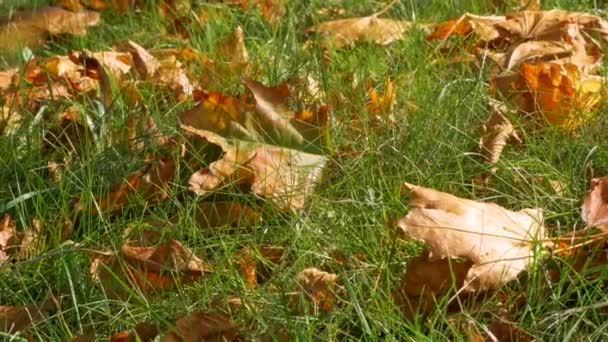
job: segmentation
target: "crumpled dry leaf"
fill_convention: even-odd
[[[481,153],[485,160],[491,163],[497,163],[508,141],[514,141],[521,144],[522,141],[513,125],[504,114],[506,110],[503,105],[495,101],[490,103],[492,107],[490,116],[482,126],[482,137],[480,138],[479,145]]]
[[[332,309],[335,303],[335,290],[337,286],[338,277],[336,274],[325,272],[313,267],[302,270],[298,275],[297,282],[298,290],[305,294],[310,301],[314,304],[314,311],[328,311]]]
[[[608,176],[592,179],[590,189],[585,198],[582,207],[582,219],[590,226],[595,227],[608,232]]]
[[[540,123],[545,121],[557,125],[568,131],[575,129],[586,121],[592,113],[591,111],[599,105],[603,94],[602,77],[582,74],[577,65],[556,63],[541,63],[522,63],[519,72],[504,73],[491,80],[492,91],[495,97],[503,97],[518,109],[528,113],[540,113]]]
[[[395,301],[397,306],[401,309],[405,319],[411,321],[416,314],[420,314],[425,315],[431,312],[436,306],[436,299],[446,294],[449,289],[457,290],[463,286],[468,273],[474,263],[469,260],[459,261],[459,260],[447,258],[443,259],[433,259],[429,258],[429,254],[427,250],[424,255],[417,256],[407,262],[406,272],[403,277],[400,285],[395,294]]]
[[[333,46],[338,49],[348,46],[360,41],[370,41],[380,45],[388,45],[397,40],[402,39],[412,26],[412,22],[381,18],[379,18],[377,13],[366,17],[352,18],[335,20],[323,23],[308,29],[309,31],[318,32],[325,35],[326,44]]]
[[[114,334],[110,338],[110,342],[152,342],[159,333],[158,328],[154,325],[150,323],[138,323],[133,329]]]
[[[129,241],[122,245],[118,253],[107,255],[97,255],[91,260],[90,271],[92,278],[102,286],[106,294],[114,298],[127,298],[133,289],[145,294],[158,290],[171,288],[176,284],[190,282],[214,270],[210,266],[194,255],[192,251],[176,240],[159,241],[160,237],[152,231],[147,234],[153,237],[147,242],[145,238],[138,241]]]
[[[254,288],[259,284],[265,282],[272,275],[272,266],[280,263],[284,256],[285,251],[283,247],[271,246],[263,246],[258,248],[252,247],[248,247],[241,250],[234,256],[235,262],[244,277],[245,283],[248,288]]]
[[[245,83],[255,97],[256,112],[238,99],[216,93],[207,93],[196,107],[180,115],[181,126],[187,132],[206,139],[209,142],[222,148],[224,152],[222,159],[213,162],[208,167],[193,174],[189,181],[190,189],[201,196],[209,193],[226,184],[250,186],[254,194],[268,197],[282,209],[292,208],[297,209],[303,208],[306,197],[319,179],[327,158],[322,152],[323,133],[327,126],[327,111],[322,109],[316,113],[307,111],[296,113],[289,110],[286,101],[286,94],[283,88],[270,88],[252,80],[245,80]]]
[[[0,50],[5,49],[11,51],[17,50],[25,46],[34,47],[44,42],[48,35],[68,34],[79,35],[85,35],[87,27],[97,25],[100,21],[100,17],[99,13],[90,11],[84,11],[72,12],[56,7],[40,7],[33,10],[15,12],[9,17],[0,17]]]
[[[240,341],[241,339],[238,325],[230,322],[229,318],[219,313],[194,312],[176,322],[176,327],[167,332],[162,339],[163,342],[178,342],[201,341],[222,341],[226,342],[235,341]]]
[[[139,195],[145,198],[147,203],[156,203],[168,198],[168,188],[175,175],[176,167],[176,162],[173,156],[160,156],[157,160],[150,161],[147,165],[127,175],[125,181],[115,186],[105,198],[100,198],[96,199],[96,204],[90,211],[93,213],[108,211],[116,211],[129,204],[132,195]],[[76,200],[75,207],[79,210],[85,209],[80,202],[80,200]]]
[[[49,313],[58,309],[58,303],[52,298],[50,298],[42,304],[31,304],[24,306],[0,306],[0,332],[10,334],[25,330],[31,325],[43,321],[48,317]]]
[[[236,202],[224,201],[214,201],[212,202],[200,202],[196,207],[194,220],[199,228],[210,228],[223,226],[244,227],[252,225],[260,221],[261,218],[259,212],[244,204]]]
[[[430,247],[430,260],[449,258],[467,258],[474,263],[468,273],[463,287],[466,292],[493,289],[516,278],[520,272],[526,269],[534,254],[534,241],[545,239],[542,210],[537,208],[533,209],[524,209],[518,212],[513,212],[493,203],[483,203],[461,198],[431,189],[405,183],[405,187],[413,196],[410,202],[411,209],[407,216],[399,221],[399,225],[409,237],[426,241]]]
[[[5,214],[0,223],[0,265],[4,262],[10,259],[10,258],[14,253],[15,246],[18,245],[17,231],[15,222],[14,222],[9,214]]]

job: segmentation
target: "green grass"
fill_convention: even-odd
[[[552,236],[582,225],[578,208],[589,184],[588,166],[592,162],[597,177],[608,173],[608,135],[605,114],[587,123],[576,137],[554,129],[523,131],[524,147],[509,146],[498,164],[499,172],[488,191],[473,190],[470,179],[490,169],[477,154],[478,128],[487,116],[487,75],[464,66],[429,62],[438,57],[420,29],[414,29],[406,38],[387,47],[365,44],[341,51],[329,51],[331,61],[327,64],[318,45],[304,49],[305,28],[331,18],[318,18],[315,12],[324,7],[344,8],[344,17],[368,15],[385,6],[382,1],[320,1],[292,1],[278,25],[267,24],[255,9],[245,13],[235,7],[201,4],[212,13],[207,23],[189,25],[192,37],[188,43],[164,35],[162,19],[150,11],[132,12],[120,17],[108,11],[102,15],[103,23],[83,37],[64,37],[32,51],[38,56],[63,55],[72,50],[107,50],[115,43],[132,39],[147,48],[191,46],[212,55],[218,43],[238,24],[244,28],[246,43],[258,80],[271,85],[294,76],[312,75],[326,92],[339,91],[349,100],[332,107],[331,161],[322,182],[301,214],[271,213],[259,226],[235,229],[198,229],[192,217],[196,198],[186,190],[190,170],[182,170],[171,189],[170,199],[152,207],[138,197],[118,216],[75,213],[71,199],[77,195],[87,203],[143,164],[146,156],[160,153],[149,143],[140,152],[102,140],[84,143],[65,171],[61,183],[54,183],[46,167],[49,161],[60,161],[68,152],[60,146],[43,147],[43,138],[51,123],[33,123],[33,117],[13,135],[0,137],[0,213],[9,213],[23,229],[35,217],[53,234],[41,255],[9,267],[0,266],[0,305],[23,305],[44,300],[53,292],[62,295],[61,309],[29,330],[36,340],[66,340],[75,335],[93,331],[99,340],[148,320],[164,328],[193,310],[204,310],[231,297],[238,297],[252,307],[233,316],[250,338],[284,329],[292,333],[292,340],[465,340],[462,332],[446,323],[451,318],[473,320],[481,330],[492,322],[500,301],[496,298],[480,301],[451,317],[443,306],[426,318],[406,323],[390,296],[405,271],[406,262],[420,250],[419,246],[396,238],[389,222],[408,213],[400,192],[404,181],[479,200],[491,200],[514,210],[529,207],[544,208]],[[202,280],[126,302],[109,299],[89,278],[87,249],[102,250],[117,249],[126,226],[142,227],[151,223],[168,235],[178,239],[216,267],[216,272]],[[502,306],[513,305],[519,295],[525,296],[525,303],[513,311],[511,319],[538,340],[604,340],[608,334],[607,310],[591,306],[608,300],[606,267],[599,278],[589,280],[560,263],[561,279],[552,283],[545,278],[551,263],[542,263],[537,270],[506,286],[510,297]],[[293,312],[284,293],[292,291],[298,271],[312,266],[339,274],[342,287],[339,304],[331,313],[308,315]],[[287,261],[277,266],[270,281],[252,290],[247,289],[231,258],[242,246],[276,245],[285,247]],[[443,20],[468,12],[491,15],[494,11],[489,1],[405,1],[400,1],[384,16],[424,22]],[[381,88],[386,76],[395,80],[397,103],[395,110],[396,124],[375,126],[367,119],[365,79]],[[176,123],[179,112],[192,107],[144,86],[141,90],[145,104],[163,132],[180,134]],[[597,1],[544,1],[543,7],[602,12]],[[112,107],[109,129],[119,129],[134,111],[118,99]],[[544,183],[517,181],[523,175],[528,179],[539,176],[564,182],[568,187],[558,196]],[[365,261],[349,267],[339,265],[331,256],[336,249],[349,258],[358,253],[366,254]],[[75,224],[69,238],[85,248],[76,248],[60,240],[60,229],[67,218]],[[243,93],[244,87],[235,82],[217,82],[212,87],[232,94]],[[33,6],[32,1],[0,1],[0,14],[24,5]],[[0,61],[2,67],[19,64],[20,55],[5,55]],[[355,157],[339,156],[344,146],[363,152]],[[93,117],[99,112],[94,103],[81,103]],[[179,222],[172,228],[162,223],[174,216]],[[360,127],[353,129],[352,117],[360,117]],[[49,114],[62,105],[48,105]]]

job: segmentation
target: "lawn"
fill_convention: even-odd
[[[41,35],[36,30],[0,40],[0,71],[19,66],[22,80],[11,86],[19,101],[8,103],[8,87],[0,90],[0,165],[0,336],[5,340],[67,341],[82,334],[84,340],[107,340],[113,335],[147,322],[170,338],[177,321],[191,331],[232,340],[469,340],[605,340],[608,336],[608,301],[605,234],[588,240],[594,249],[572,248],[573,253],[538,253],[525,272],[493,289],[459,296],[457,286],[430,301],[425,312],[407,313],[397,298],[408,264],[425,249],[424,244],[407,238],[397,222],[412,209],[402,185],[406,182],[515,211],[541,207],[548,239],[585,228],[580,208],[593,178],[608,175],[608,134],[603,96],[587,119],[570,130],[553,124],[531,125],[526,115],[511,118],[523,143],[508,143],[496,164],[485,161],[479,148],[480,126],[488,119],[492,72],[491,63],[453,62],[472,42],[462,37],[450,37],[450,50],[426,39],[430,25],[469,13],[502,16],[510,5],[501,8],[492,1],[400,0],[390,6],[380,1],[333,0],[287,1],[276,9],[251,0],[248,6],[194,0],[188,10],[159,12],[156,1],[136,1],[140,8],[102,10],[99,24],[86,28],[86,35],[55,34],[40,45],[27,37]],[[322,175],[301,180],[306,188],[296,199],[272,189],[256,192],[248,174],[227,177],[217,186],[192,191],[191,174],[201,171],[205,180],[217,159],[260,143],[298,155],[285,163],[290,166],[306,158],[321,165]],[[385,46],[362,40],[341,48],[307,29],[331,20],[367,16],[384,9],[381,17],[412,22],[407,31]],[[33,101],[25,70],[30,59],[71,55],[96,86],[86,92],[62,97],[60,88]],[[188,91],[171,76],[167,82],[134,67],[119,78],[90,55],[99,51],[134,52],[136,45],[150,52],[171,72],[182,69],[196,90]],[[271,112],[289,112],[314,127],[265,123],[278,131],[259,129],[248,121],[254,111],[263,112],[269,98]],[[603,1],[552,0],[542,2],[543,9],[562,9],[606,16]],[[206,114],[223,136],[238,137],[241,145],[223,145],[182,126],[197,126]],[[50,5],[49,1],[3,0],[0,4],[1,15]],[[248,108],[244,118],[235,119],[248,133],[231,128],[216,111],[235,115],[230,100]],[[240,26],[248,57],[225,40]],[[42,89],[66,80],[40,72]],[[290,95],[280,107],[273,99],[290,86]],[[17,321],[10,312],[36,303]],[[260,159],[260,149],[241,164]],[[179,256],[197,255],[195,265]],[[16,321],[26,324],[21,330],[9,326]],[[166,63],[180,59],[181,69]],[[292,126],[298,131],[285,139]],[[19,112],[10,122],[8,112]],[[596,75],[604,77],[603,64]],[[315,272],[306,282],[306,271]],[[440,275],[450,279],[450,270]]]

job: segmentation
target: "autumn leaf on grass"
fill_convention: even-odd
[[[46,320],[51,312],[58,310],[58,303],[52,298],[50,298],[43,303],[37,304],[31,304],[24,306],[6,306],[0,305],[0,333],[14,334],[26,329],[31,325]]]
[[[260,213],[252,208],[242,203],[226,201],[213,201],[211,202],[201,202],[196,206],[194,219],[199,228],[210,228],[223,226],[244,227],[252,225],[260,221],[261,219]]]
[[[508,141],[514,141],[521,144],[522,141],[513,125],[504,114],[507,111],[505,106],[496,101],[490,101],[491,111],[490,116],[482,126],[482,136],[479,143],[481,153],[485,160],[491,163],[497,163]]]
[[[436,24],[432,32],[427,35],[426,40],[444,40],[451,36],[467,36],[474,33],[476,37],[482,41],[490,41],[496,39],[500,34],[496,28],[494,28],[494,24],[506,21],[506,17],[502,16],[482,16],[469,13],[466,13],[459,17],[459,18]]]
[[[366,87],[368,94],[368,101],[366,105],[368,113],[372,115],[374,119],[381,120],[386,120],[388,124],[393,125],[395,124],[395,119],[392,112],[396,101],[395,93],[393,87],[393,82],[389,79],[387,79],[384,85],[384,93],[379,94],[377,90],[372,86],[370,82],[366,82]]]
[[[491,91],[495,97],[504,97],[506,101],[510,103],[523,112],[539,114],[538,118],[541,123],[545,121],[558,126],[567,131],[571,131],[590,119],[594,109],[599,105],[604,92],[601,77],[583,74],[575,64],[544,63],[523,63],[518,72],[502,73],[491,80]]]
[[[166,332],[162,339],[163,342],[178,342],[201,341],[224,341],[226,342],[242,340],[240,336],[239,325],[232,323],[229,318],[219,313],[203,312],[193,312],[187,316],[178,320],[175,327]]]
[[[542,210],[535,208],[514,212],[493,203],[483,203],[461,198],[431,189],[405,183],[405,188],[413,194],[410,203],[412,208],[405,218],[399,220],[399,225],[409,237],[425,241],[430,247],[429,260],[449,258],[466,258],[473,262],[464,283],[464,290],[471,291],[493,289],[516,278],[527,267],[534,256],[535,241],[545,239]]]
[[[244,278],[245,283],[248,288],[254,288],[259,284],[265,282],[272,274],[272,266],[280,263],[284,256],[285,251],[283,247],[271,246],[263,246],[258,248],[252,247],[248,247],[241,250],[234,256],[234,260]]]
[[[152,342],[156,337],[159,333],[158,328],[154,325],[150,323],[138,323],[133,329],[114,334],[110,338],[109,342]]]
[[[155,241],[129,241],[121,246],[120,252],[114,254],[97,256],[91,260],[90,273],[94,280],[102,286],[106,294],[114,298],[125,298],[135,291],[140,291],[144,295],[158,290],[170,288],[177,284],[195,280],[212,271],[211,267],[194,255],[192,251],[176,240],[169,240],[150,243]]]
[[[0,17],[0,50],[5,50],[14,51],[26,46],[34,47],[42,43],[47,39],[49,35],[67,34],[80,35],[85,35],[87,27],[97,25],[100,21],[100,17],[99,13],[90,11],[83,11],[73,12],[55,7],[41,7],[36,9],[25,11],[18,11],[7,17]]]
[[[584,200],[582,207],[582,219],[590,226],[595,227],[608,232],[608,177],[602,177],[600,178],[594,178],[591,182],[591,187]]]
[[[138,195],[143,197],[148,204],[160,202],[168,197],[168,188],[175,175],[176,162],[173,156],[164,155],[157,159],[149,161],[147,165],[127,175],[124,181],[114,186],[105,198],[97,198],[91,211],[93,213],[109,211],[116,211],[128,205],[133,196]],[[86,210],[80,200],[76,200],[74,206],[79,210]]]
[[[222,159],[212,162],[208,167],[193,174],[189,181],[190,189],[200,196],[205,195],[227,184],[249,186],[254,194],[268,197],[282,209],[292,208],[297,209],[303,208],[305,199],[319,179],[327,158],[323,153],[323,146],[327,124],[327,110],[322,108],[316,112],[308,111],[294,112],[289,110],[286,100],[289,93],[286,87],[269,88],[254,80],[244,80],[245,84],[255,97],[256,111],[237,98],[216,93],[206,93],[196,107],[180,115],[181,127],[188,133],[204,138],[210,143],[221,147],[224,152]]]
[[[336,301],[335,294],[337,286],[338,277],[336,274],[325,272],[313,267],[302,270],[298,275],[297,280],[297,289],[307,297],[311,301],[314,306],[314,312],[317,313],[320,311],[326,312],[332,309]]]
[[[405,320],[412,320],[417,313],[425,315],[431,312],[436,306],[438,298],[445,294],[451,289],[455,290],[460,288],[465,284],[465,280],[473,264],[469,259],[463,261],[449,258],[441,259],[431,259],[427,250],[423,255],[415,257],[407,263],[406,272],[401,281],[400,285],[395,292],[395,299],[396,305],[402,310]]]
[[[369,16],[356,18],[340,19],[322,23],[314,27],[309,28],[308,31],[322,33],[325,37],[326,44],[334,46],[337,49],[350,45],[360,41],[370,41],[380,45],[388,45],[397,40],[403,39],[405,35],[412,27],[412,22],[381,18],[378,17],[385,13],[394,2],[393,0],[387,7],[380,11]]]

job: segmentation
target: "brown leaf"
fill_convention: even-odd
[[[210,143],[221,147],[224,152],[223,158],[212,163],[208,167],[193,174],[189,181],[190,189],[201,196],[209,193],[226,184],[249,186],[254,194],[268,197],[282,209],[292,208],[297,209],[303,208],[305,199],[319,179],[327,158],[322,153],[323,137],[313,135],[324,131],[326,127],[319,127],[313,124],[327,125],[327,110],[321,109],[318,115],[304,115],[304,111],[298,114],[290,111],[285,100],[289,90],[283,86],[271,88],[252,80],[244,80],[255,98],[256,112],[238,99],[216,93],[203,93],[201,102],[194,108],[181,114],[180,119],[182,128],[189,133],[205,139]],[[305,121],[310,119],[311,125]]]
[[[319,270],[313,267],[304,270],[299,273],[297,279],[298,290],[305,294],[310,301],[315,305],[315,312],[319,311],[328,311],[333,308],[335,301],[335,291],[338,279],[337,275]]]
[[[473,264],[470,260],[461,261],[449,258],[443,259],[434,259],[429,257],[428,251],[423,255],[415,257],[407,263],[406,272],[402,279],[401,284],[396,293],[395,300],[398,307],[400,307],[406,320],[412,320],[417,313],[424,315],[428,314],[436,307],[437,299],[445,294],[451,289],[455,290],[460,288],[465,284],[465,280]]]
[[[464,286],[465,291],[487,290],[495,288],[516,278],[520,272],[526,269],[533,255],[534,249],[534,241],[545,239],[542,210],[538,209],[524,209],[518,212],[514,212],[492,203],[483,203],[461,198],[434,190],[405,183],[405,188],[413,194],[409,205],[413,207],[404,219],[399,220],[399,225],[409,237],[426,241],[430,246],[430,260],[449,258],[467,258],[474,263],[467,275]]]
[[[582,219],[590,226],[595,227],[608,232],[608,177],[593,178],[591,182],[591,187],[584,200],[582,207]]]
[[[122,245],[119,253],[105,256],[96,256],[91,260],[90,271],[92,278],[103,287],[107,295],[113,298],[126,298],[129,294],[131,288],[145,294],[158,290],[172,288],[175,284],[188,282],[199,278],[205,274],[212,272],[212,268],[194,255],[192,251],[176,240],[167,240],[167,241],[154,244],[149,246],[147,241],[132,241]]]
[[[172,156],[162,156],[158,160],[149,162],[147,165],[133,172],[126,177],[125,181],[115,186],[105,198],[98,198],[96,201],[96,206],[91,209],[92,213],[108,211],[116,211],[129,204],[131,196],[138,195],[142,196],[149,203],[156,203],[165,199],[168,197],[168,188],[174,177],[176,168],[175,161]],[[80,200],[76,200],[75,207],[79,210],[85,209],[80,202]]]
[[[136,325],[133,329],[115,334],[110,337],[110,342],[152,342],[159,333],[158,328],[154,325],[150,323],[141,323]]]
[[[497,102],[491,102],[492,108],[490,117],[487,120],[482,126],[482,136],[479,143],[481,153],[485,160],[491,163],[496,163],[499,159],[508,141],[514,141],[518,143],[522,143],[521,139],[517,133],[515,128],[504,114],[506,111],[505,106]]]
[[[0,265],[11,258],[15,251],[19,241],[17,234],[16,225],[9,214],[5,214],[0,223]]]
[[[26,46],[34,47],[40,44],[46,39],[48,35],[68,34],[79,35],[85,35],[87,27],[97,25],[100,21],[100,15],[96,12],[86,11],[72,12],[56,7],[40,7],[34,10],[14,12],[10,17],[0,17],[0,49],[5,49],[10,51],[14,51]]]
[[[533,340],[531,336],[526,332],[515,324],[507,321],[502,318],[498,318],[497,320],[488,326],[488,338],[494,341],[509,342],[527,342]]]
[[[58,308],[58,304],[54,299],[50,298],[46,302],[39,304],[31,304],[24,306],[0,306],[0,332],[11,334],[27,329],[31,325],[43,321],[47,318],[49,313],[54,311]]]
[[[426,40],[444,40],[453,35],[463,36],[467,36],[474,33],[477,38],[485,42],[491,41],[497,38],[500,34],[494,26],[495,24],[506,21],[506,17],[502,16],[481,16],[469,13],[466,13],[458,18],[435,25],[433,31],[427,35]]]
[[[162,339],[163,342],[184,342],[207,341],[238,341],[242,340],[240,336],[239,326],[231,323],[229,319],[223,315],[215,313],[195,312],[177,321],[176,327],[167,332]]]
[[[210,228],[223,226],[244,227],[252,225],[260,221],[260,214],[252,208],[242,203],[225,201],[214,201],[212,202],[200,202],[197,206],[195,213],[195,221],[199,228]]]
[[[259,248],[248,247],[243,249],[236,254],[234,258],[236,263],[244,278],[246,284],[248,288],[255,288],[257,285],[266,281],[270,278],[272,271],[271,265],[275,265],[281,262],[284,256],[284,247],[267,246],[263,246]]]
[[[355,43],[361,41],[370,41],[380,45],[388,45],[397,40],[403,39],[404,35],[412,28],[412,23],[407,21],[402,21],[380,18],[379,19],[377,13],[366,17],[342,19],[326,22],[308,29],[310,31],[322,33],[326,38],[326,44],[331,45],[338,49]]]

